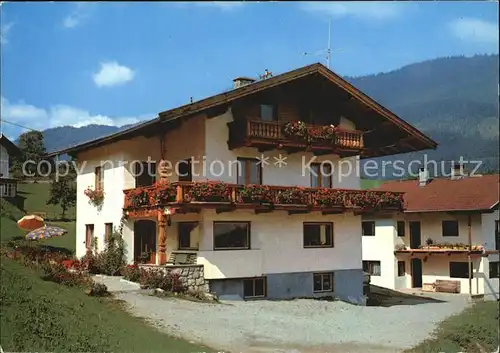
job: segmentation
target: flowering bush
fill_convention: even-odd
[[[148,206],[150,203],[150,195],[146,189],[144,188],[136,188],[129,191],[128,190],[127,197],[127,206],[130,207],[135,208],[144,206]]]
[[[159,288],[165,291],[170,292],[180,293],[185,291],[185,289],[181,282],[179,274],[173,274],[169,272],[165,272],[159,269],[154,269],[149,270],[141,269],[139,282],[142,287],[148,289],[155,289]]]
[[[124,278],[125,279],[134,282],[139,282],[141,277],[141,271],[138,266],[137,264],[133,264],[125,266],[122,269],[121,274]]]
[[[231,200],[231,196],[230,187],[226,183],[220,182],[216,182],[208,181],[206,182],[194,182],[187,192],[185,196],[185,200],[189,202],[191,201],[208,202],[228,202]]]
[[[389,207],[402,208],[404,204],[403,194],[396,194],[388,192],[381,193],[379,192],[363,191],[365,192],[352,192],[349,196],[349,202],[350,206],[357,206],[355,207],[378,209],[384,207]]]
[[[89,204],[90,204],[99,209],[101,208],[104,200],[104,194],[103,190],[99,189],[97,189],[93,190],[90,186],[84,191],[84,193],[89,199]]]
[[[313,193],[313,201],[314,205],[326,207],[330,207],[337,206],[346,207],[346,201],[347,193],[344,191],[326,188],[322,188]]]
[[[284,127],[284,131],[285,135],[290,136],[295,136],[305,138],[307,137],[307,127],[305,123],[301,121],[292,121],[287,123]]]
[[[164,204],[170,202],[174,202],[176,198],[176,187],[172,185],[166,180],[161,180],[154,185],[153,188],[150,188],[148,193],[149,197],[149,201],[150,205],[159,205]]]
[[[307,130],[307,134],[310,140],[334,140],[336,135],[335,133],[335,129],[334,125],[329,125],[327,126],[320,126],[308,127]]]
[[[294,188],[290,188],[283,190],[279,190],[277,197],[277,204],[286,204],[307,205],[310,203],[308,199],[308,193],[302,188],[296,187],[292,187]]]
[[[242,187],[239,191],[239,195],[238,202],[243,203],[256,203],[254,202],[263,203],[274,203],[274,195],[272,191],[268,186],[260,185],[247,185]]]

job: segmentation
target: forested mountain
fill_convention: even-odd
[[[484,160],[486,169],[498,170],[498,148],[499,128],[498,105],[499,55],[479,55],[472,57],[457,57],[443,58],[412,64],[391,72],[359,77],[346,77],[347,80],[404,119],[429,135],[439,143],[438,150],[411,154],[389,158],[421,158],[423,153],[427,153],[429,158],[440,160],[456,160],[460,157]],[[96,125],[90,125],[82,128],[60,127],[44,131],[47,150],[52,151],[112,133],[124,128]]]

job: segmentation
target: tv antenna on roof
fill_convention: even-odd
[[[326,60],[326,65],[330,70],[330,64],[332,51],[343,51],[343,49],[341,48],[336,48],[332,50],[331,45],[331,18],[330,16],[328,23],[328,39],[327,48],[314,52],[307,52],[303,53],[303,55],[308,56],[313,56],[324,55]]]

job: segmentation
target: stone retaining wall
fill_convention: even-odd
[[[209,293],[209,286],[208,282],[204,277],[204,265],[168,265],[164,266],[150,265],[139,265],[140,268],[146,269],[154,269],[161,270],[167,273],[174,274],[178,274],[182,284],[188,291],[192,292],[196,292]]]

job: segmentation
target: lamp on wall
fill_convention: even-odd
[[[166,223],[167,221],[167,226],[171,226],[172,222],[171,221],[171,215],[174,213],[170,207],[166,207],[164,210],[164,214],[167,216]]]

